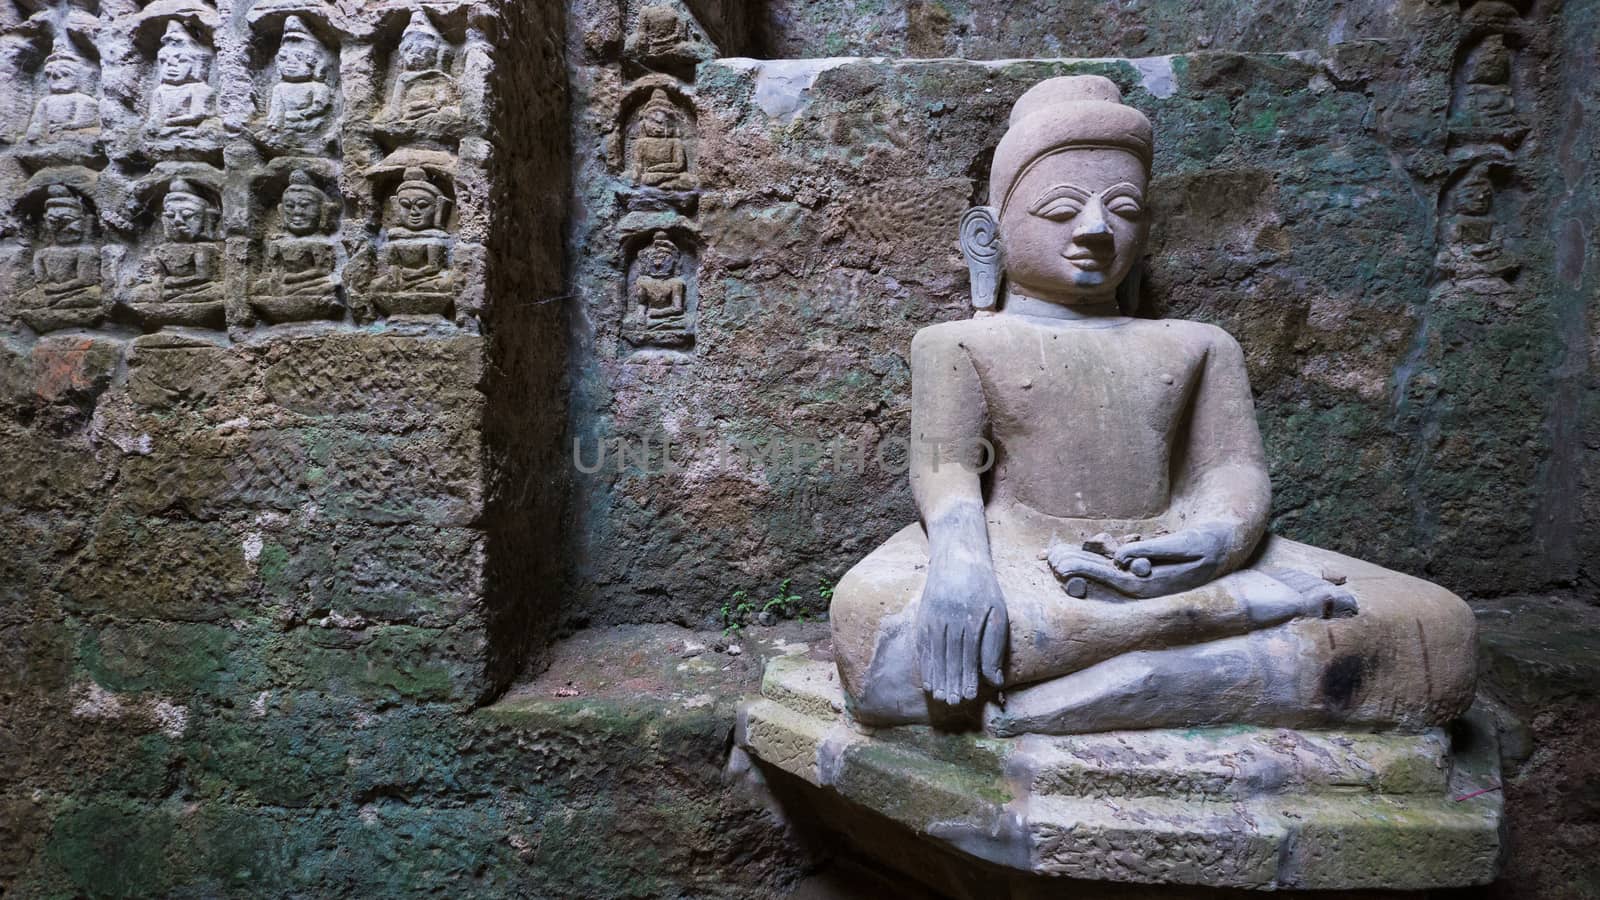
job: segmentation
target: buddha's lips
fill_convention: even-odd
[[[1093,255],[1069,255],[1064,258],[1079,268],[1086,271],[1098,271],[1109,267],[1111,260]]]

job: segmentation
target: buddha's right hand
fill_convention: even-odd
[[[924,690],[940,701],[954,706],[977,698],[980,678],[996,687],[1002,686],[1004,657],[1008,628],[1008,614],[998,581],[991,567],[975,563],[930,572],[917,613],[917,649]]]

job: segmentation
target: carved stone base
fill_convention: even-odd
[[[250,306],[262,320],[272,324],[338,318],[343,314],[344,308],[335,294],[324,295],[251,297]]]
[[[131,304],[130,307],[144,327],[185,326],[220,329],[226,324],[226,307],[223,300],[210,301],[166,302],[147,302]]]
[[[860,847],[960,895],[956,882],[990,883],[945,871],[926,853],[997,866],[1019,896],[1054,895],[1048,884],[1067,879],[1278,890],[1427,889],[1489,883],[1498,873],[1502,811],[1498,749],[1492,725],[1471,715],[1453,742],[1441,729],[1420,735],[1315,732],[1243,727],[1110,733],[1069,737],[954,735],[919,727],[868,730],[849,720],[833,664],[787,657],[774,660],[765,674],[762,697],[741,708],[737,741],[754,758],[819,788],[818,807],[827,821]],[[886,833],[915,833],[924,847],[897,846]]]
[[[414,315],[448,315],[455,299],[452,294],[426,293],[383,293],[372,296],[374,305],[385,314],[393,316]]]
[[[93,305],[49,307],[45,306],[20,309],[17,316],[36,332],[43,333],[74,328],[92,328],[103,322],[105,310],[97,303]]]

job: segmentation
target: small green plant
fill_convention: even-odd
[[[767,599],[762,606],[762,611],[773,615],[778,618],[790,618],[802,613],[800,606],[804,598],[791,590],[792,579],[785,579],[774,596]]]
[[[748,598],[748,591],[740,590],[733,593],[729,601],[721,609],[720,614],[725,636],[736,634],[744,627],[747,617],[756,611],[756,604]]]

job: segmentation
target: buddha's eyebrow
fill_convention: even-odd
[[[1046,207],[1060,200],[1071,200],[1081,203],[1087,201],[1091,195],[1089,191],[1075,185],[1063,183],[1050,188],[1043,192],[1030,207],[1029,212],[1036,215],[1040,214]]]
[[[1121,182],[1107,189],[1102,193],[1102,197],[1108,200],[1120,196],[1126,196],[1142,202],[1143,198],[1141,188],[1129,182]]]

